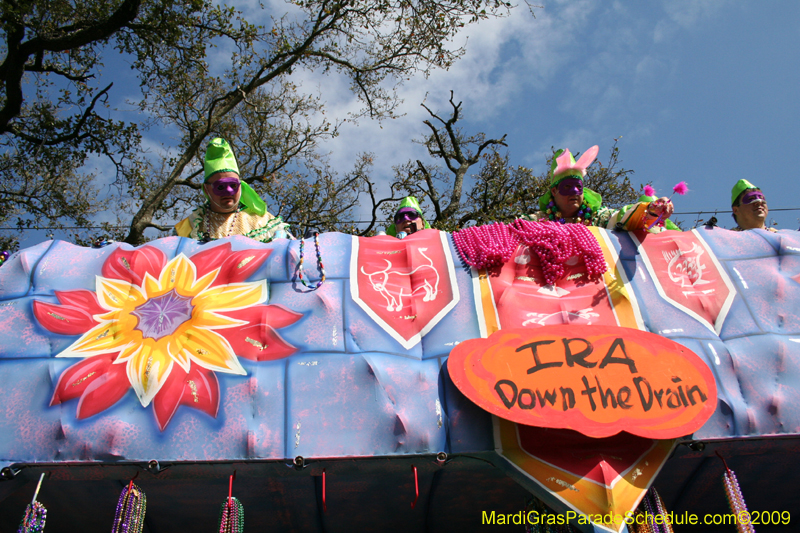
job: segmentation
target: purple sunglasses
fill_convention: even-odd
[[[418,212],[414,211],[403,211],[397,213],[394,218],[395,224],[399,223],[405,220],[410,221],[414,221],[421,217]]]
[[[239,189],[241,184],[240,180],[237,178],[222,178],[213,183],[211,189],[212,193],[219,197],[235,196]]]
[[[752,190],[745,193],[740,201],[740,205],[748,205],[760,201],[766,203],[766,200],[762,192],[758,190]]]
[[[582,194],[583,190],[583,184],[581,179],[577,178],[564,178],[558,185],[558,191],[560,195],[565,196],[576,196]]]

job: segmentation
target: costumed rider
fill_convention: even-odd
[[[559,150],[555,153],[551,167],[550,189],[539,201],[539,211],[521,218],[532,221],[548,221],[579,224],[626,230],[647,229],[652,232],[664,231],[666,224],[672,225],[669,229],[678,229],[668,221],[674,209],[671,201],[667,198],[642,197],[638,203],[619,210],[615,210],[602,206],[602,197],[597,193],[583,186],[583,179],[586,175],[586,170],[595,160],[599,150],[599,146],[592,146],[576,161],[568,149]]]
[[[430,229],[431,227],[424,217],[418,200],[412,196],[408,196],[402,200],[398,209],[394,216],[394,223],[387,228],[386,234],[401,239],[422,229]]]
[[[655,233],[666,230],[683,231],[677,225],[667,218],[665,214],[659,217],[651,206],[656,206],[668,202],[671,207],[671,200],[664,198],[657,198],[653,189],[649,186],[645,186],[645,193],[638,198],[637,203],[624,206],[619,211],[616,216],[624,228],[629,229],[647,229],[650,233]]]
[[[741,231],[753,229],[761,229],[773,232],[778,232],[775,228],[766,226],[765,222],[768,215],[768,209],[765,197],[760,189],[747,180],[741,178],[735,185],[732,190],[731,198],[732,204],[732,215],[737,224],[733,231]]]
[[[286,225],[280,217],[275,217],[267,212],[265,203],[247,183],[240,180],[238,164],[228,142],[221,138],[214,138],[208,144],[204,162],[204,172],[205,176],[203,190],[206,202],[192,211],[190,215],[175,226],[175,233],[179,236],[202,240],[209,240],[239,235],[248,237],[261,242],[269,242],[275,238],[287,237]]]

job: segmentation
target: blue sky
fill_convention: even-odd
[[[730,228],[730,189],[739,178],[746,178],[763,188],[778,228],[799,229],[800,210],[780,212],[774,209],[800,207],[800,181],[794,178],[800,108],[800,3],[795,0],[744,1],[738,0],[666,0],[662,1],[542,0],[532,16],[523,2],[506,18],[485,21],[468,28],[453,45],[466,45],[466,53],[451,69],[413,78],[400,88],[402,118],[380,122],[366,120],[343,126],[341,135],[321,146],[341,175],[351,169],[359,152],[375,153],[374,178],[384,182],[392,178],[392,167],[413,158],[426,158],[425,152],[410,140],[425,133],[423,101],[434,111],[449,112],[449,91],[454,89],[456,101],[463,101],[464,120],[460,123],[467,133],[485,132],[490,138],[507,134],[511,163],[542,172],[551,146],[580,151],[598,143],[602,161],[618,137],[624,167],[633,169],[635,185],[652,181],[658,193],[668,195],[675,183],[685,179],[691,190],[685,197],[675,197],[677,218],[690,228],[698,215],[680,213],[704,210],[703,220],[718,209],[720,224]],[[327,101],[329,117],[342,117],[358,108],[345,79],[308,72],[296,72],[295,81]],[[26,246],[45,240],[44,233],[27,235]],[[164,138],[164,132],[150,132],[149,146]]]
[[[405,118],[377,127],[374,123],[345,128],[342,136],[329,144],[339,168],[359,149],[376,152],[376,166],[385,169],[424,153],[406,140],[424,133],[425,112],[418,106],[427,93],[427,106],[445,112],[450,88],[464,104],[464,129],[497,137],[507,132],[511,163],[543,171],[551,145],[581,151],[597,143],[603,160],[617,137],[624,166],[635,170],[635,184],[651,181],[659,193],[668,195],[675,184],[684,179],[692,190],[684,197],[675,197],[676,212],[720,210],[719,223],[730,228],[730,189],[739,178],[747,178],[763,189],[772,209],[800,207],[800,183],[794,177],[793,158],[798,154],[797,137],[800,114],[800,1],[780,1],[672,0],[660,2],[581,0],[566,1],[554,0],[534,9],[535,19],[519,6],[509,18],[484,22],[469,30],[466,56],[449,71],[436,73],[428,79],[415,79],[403,88]],[[781,228],[798,229],[800,212],[769,212]],[[698,215],[679,216],[690,226]]]

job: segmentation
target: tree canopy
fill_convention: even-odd
[[[106,108],[114,83],[98,83],[104,58],[152,41],[176,44],[176,36],[189,30],[203,6],[201,2],[148,1],[136,0],[113,1],[95,0],[89,2],[37,1],[12,1],[0,3],[3,23],[0,27],[2,58],[0,68],[0,225],[15,222],[20,228],[36,224],[57,227],[65,222],[84,225],[89,223],[89,217],[100,209],[99,188],[94,175],[86,170],[91,157],[98,155],[108,159],[122,176],[129,168],[134,154],[138,153],[140,137],[137,125],[110,118]]]
[[[3,2],[0,108],[0,224],[37,225],[89,224],[90,217],[105,205],[122,205],[121,221],[131,221],[124,240],[134,244],[143,241],[146,228],[162,229],[195,199],[200,186],[202,148],[212,135],[229,137],[241,162],[243,176],[264,196],[292,189],[292,177],[312,182],[321,195],[350,189],[360,179],[358,165],[345,178],[335,179],[315,150],[318,140],[336,134],[342,119],[392,117],[398,103],[394,88],[406,78],[451,65],[464,50],[451,47],[451,39],[467,24],[505,14],[511,5],[499,0],[293,0],[280,13],[265,4],[248,14],[207,0],[91,0],[81,3],[36,0]],[[329,120],[323,115],[324,95],[307,94],[292,80],[303,70],[345,75],[363,107],[359,113]],[[115,74],[106,64],[127,61],[140,80],[139,119],[119,121],[108,108]],[[116,172],[110,189],[101,190],[101,180],[86,170],[97,156],[112,161]],[[141,144],[143,132],[165,131],[161,158],[148,153]],[[297,209],[285,203],[277,211]],[[340,208],[327,206],[331,214]]]
[[[543,172],[536,174],[533,169],[509,164],[509,154],[500,152],[500,147],[506,147],[505,136],[489,139],[482,133],[467,136],[457,124],[463,117],[462,104],[455,102],[451,91],[450,101],[450,116],[441,116],[423,105],[432,119],[423,122],[430,132],[417,142],[425,146],[432,162],[410,161],[396,168],[391,201],[406,195],[416,196],[427,211],[426,218],[435,228],[452,231],[471,225],[480,225],[498,221],[511,221],[519,216],[538,211],[537,201],[549,188],[549,171],[552,155],[543,162]],[[585,186],[601,194],[607,207],[620,207],[635,201],[638,195],[629,181],[633,171],[620,167],[619,149],[615,141],[605,165],[598,159],[588,169],[584,182]]]
[[[384,223],[402,196],[417,195],[435,227],[447,230],[512,218],[533,211],[536,199],[546,190],[547,173],[509,164],[504,135],[492,139],[482,133],[466,134],[460,127],[464,112],[451,91],[447,113],[422,105],[430,117],[424,123],[427,134],[417,141],[425,147],[430,160],[413,160],[396,168],[392,183],[381,183],[371,175],[376,155],[364,152],[347,172],[332,168],[317,148],[322,140],[336,136],[344,120],[395,118],[398,85],[412,76],[451,66],[463,52],[449,43],[465,25],[505,14],[512,5],[499,0],[291,0],[281,12],[264,5],[247,12],[206,0],[92,0],[79,4],[36,0],[2,2],[0,89],[0,226],[53,228],[91,225],[93,216],[109,206],[116,207],[117,223],[105,223],[113,238],[135,244],[143,243],[148,227],[165,232],[201,199],[202,159],[206,143],[216,135],[231,141],[244,179],[267,201],[271,211],[296,227],[372,234]],[[295,81],[300,72],[346,76],[362,108],[347,117],[327,117],[324,94],[309,93]],[[613,146],[607,165],[596,162],[589,170],[586,185],[602,193],[609,205],[622,205],[636,198],[626,169],[618,169],[618,147]],[[115,90],[139,95],[127,104],[138,110],[134,120],[120,120],[111,103]],[[139,86],[116,87],[122,64],[128,64]],[[114,176],[97,176],[89,170],[98,159],[111,163]],[[159,149],[146,148],[142,137],[162,139]],[[90,232],[75,235],[82,244]],[[352,222],[366,215],[367,225]]]

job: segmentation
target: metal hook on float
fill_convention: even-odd
[[[131,492],[134,480],[139,477],[139,471],[137,471],[135,475],[131,479],[128,486],[128,490],[127,493],[130,494]]]
[[[417,503],[419,496],[418,472],[416,466],[412,465],[413,473],[414,473],[415,493],[415,498],[413,502],[411,504],[411,508],[414,509]]]
[[[718,450],[715,450],[715,454],[721,459],[726,470],[729,475],[731,472],[730,468],[729,468],[725,459],[719,452]]]
[[[231,506],[232,496],[232,486],[233,482],[236,477],[236,470],[234,470],[233,474],[230,475],[229,480],[229,489],[228,498],[227,502],[229,507]]]
[[[11,466],[5,466],[0,471],[0,479],[5,480],[13,480],[16,476],[22,470],[18,468],[14,468]]]
[[[326,495],[326,471],[323,467],[322,476],[322,496],[323,512],[327,512]]]

